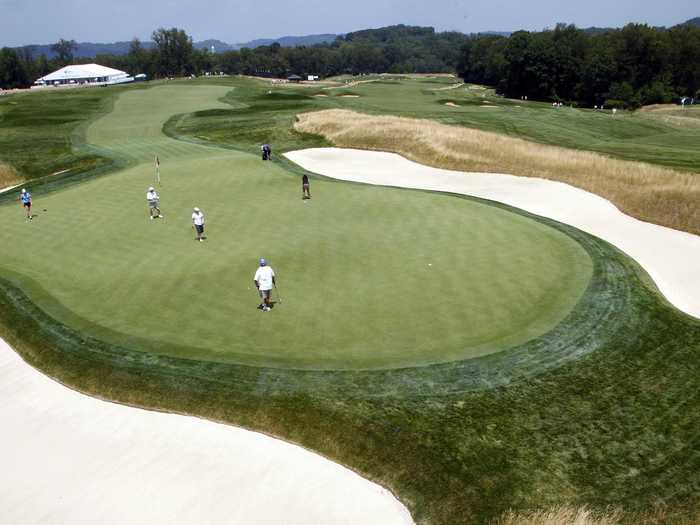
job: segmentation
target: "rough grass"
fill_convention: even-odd
[[[534,511],[526,513],[516,513],[512,511],[507,512],[504,516],[493,522],[493,525],[616,525],[620,523],[622,513],[615,510],[600,512],[595,512],[585,507],[580,508],[564,507],[559,507],[554,509]]]
[[[17,175],[16,171],[13,167],[6,164],[0,162],[0,189],[8,187],[13,186],[21,182],[22,179]]]
[[[126,88],[114,87],[74,90],[61,90],[20,93],[0,99],[0,164],[9,165],[20,180],[36,180],[69,170],[74,173],[106,166],[111,161],[104,156],[85,147],[84,132],[88,124],[96,118],[109,111],[116,96]]]
[[[300,114],[294,128],[301,132],[320,135],[338,146],[396,152],[414,161],[438,167],[457,170],[504,173],[530,177],[538,177],[567,183],[606,198],[627,214],[646,221],[700,235],[700,176],[642,163],[617,160],[595,153],[555,147],[479,130],[446,125],[427,120],[400,117],[367,115],[351,111],[334,109]]]
[[[523,512],[508,511],[499,518],[493,521],[491,525],[622,525],[699,525],[700,517],[686,514],[675,514],[663,506],[646,512],[626,514],[619,508],[612,508],[601,510],[596,510],[585,506],[579,507],[562,506],[549,509]]]

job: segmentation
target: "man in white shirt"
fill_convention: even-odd
[[[204,215],[198,207],[194,207],[192,215],[193,228],[195,229],[197,235],[196,240],[202,242],[204,239],[204,228],[205,220]]]
[[[148,202],[150,217],[151,221],[155,218],[162,218],[163,216],[161,213],[159,201],[159,197],[157,193],[153,187],[149,187],[146,197]]]
[[[271,295],[271,290],[276,283],[275,278],[275,274],[272,268],[268,266],[266,261],[263,257],[259,263],[259,267],[255,273],[254,280],[255,285],[263,301],[258,307],[260,309],[264,311],[269,311],[271,308],[271,303],[270,299]]]

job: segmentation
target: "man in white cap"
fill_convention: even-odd
[[[157,193],[153,187],[149,187],[146,197],[148,202],[150,217],[151,221],[155,218],[163,218],[163,215],[161,213],[159,201],[159,197]]]
[[[275,274],[272,268],[268,266],[265,259],[261,258],[259,262],[259,266],[254,276],[254,282],[263,301],[257,308],[268,312],[271,308],[271,290],[276,283],[275,280]]]
[[[204,239],[204,228],[205,220],[204,215],[198,207],[194,207],[192,215],[193,228],[195,229],[197,235],[196,240],[202,242]]]
[[[21,191],[20,200],[22,205],[26,210],[26,217],[30,222],[33,218],[31,213],[32,199],[31,195],[24,187]]]

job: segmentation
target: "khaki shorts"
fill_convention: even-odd
[[[149,208],[153,209],[154,208],[159,208],[159,201],[157,200],[148,200]]]
[[[269,299],[271,296],[271,289],[267,289],[269,290],[259,290],[259,295],[260,293],[261,298],[265,299]]]

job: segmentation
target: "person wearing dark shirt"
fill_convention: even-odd
[[[308,177],[305,173],[302,178],[302,190],[303,194],[302,198],[305,199],[310,199],[311,197],[310,193],[310,189],[309,178]]]

